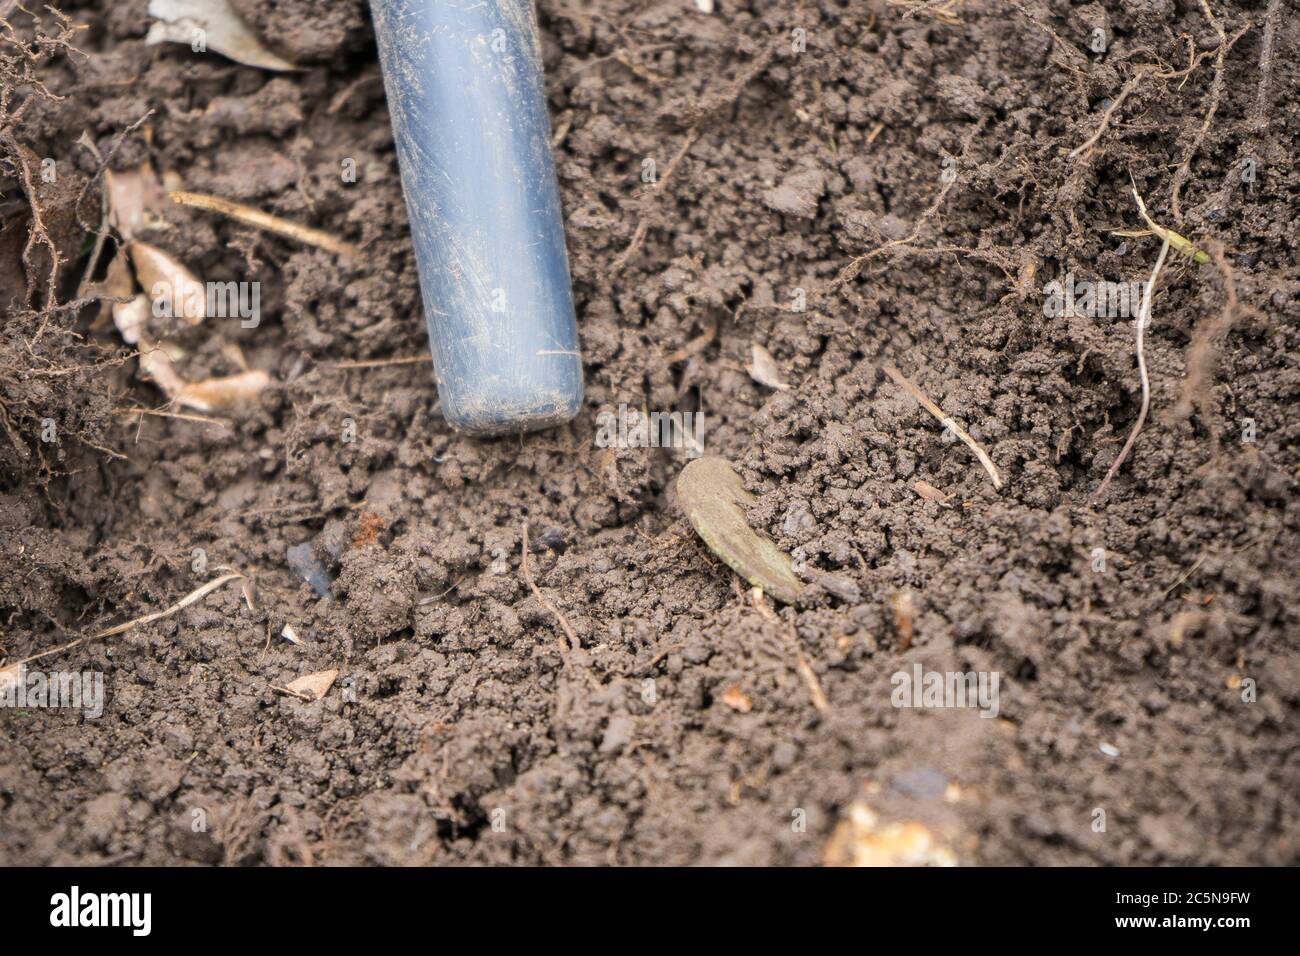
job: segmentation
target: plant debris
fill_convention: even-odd
[[[1126,237],[1141,237],[1152,235],[1159,237],[1181,254],[1192,259],[1198,264],[1204,264],[1210,262],[1210,256],[1205,252],[1197,248],[1190,240],[1178,233],[1154,222],[1148,213],[1144,202],[1134,183],[1131,190],[1141,217],[1148,226],[1146,230],[1113,230],[1111,234]]]
[[[733,684],[725,689],[720,698],[722,702],[736,711],[743,714],[751,713],[753,707],[753,702],[749,695],[744,692],[739,685]]]
[[[1142,396],[1138,418],[1118,456],[1093,494],[1094,499],[1101,496],[1128,456],[1145,423],[1150,407],[1150,385],[1144,350],[1145,330],[1150,321],[1154,288],[1171,245],[1170,233],[1162,234],[1163,241],[1153,270],[1144,290],[1138,316],[1136,320],[1136,351]],[[1144,216],[1145,210],[1135,188],[1134,195]]]
[[[121,634],[140,626],[170,617],[200,600],[205,596],[230,581],[245,578],[243,574],[236,572],[229,572],[195,589],[180,600],[166,609],[139,617],[83,637],[43,652],[39,652],[0,669],[0,673],[12,672],[29,663],[76,647],[89,641]]]
[[[272,685],[272,689],[279,691],[306,701],[318,701],[326,695],[339,675],[338,669],[329,669],[304,675],[284,686]]]
[[[944,492],[928,482],[918,479],[913,484],[913,488],[919,496],[926,500],[935,502],[944,507],[948,507],[951,498],[951,494]]]
[[[164,314],[180,318],[192,325],[200,323],[205,317],[206,299],[205,287],[188,268],[163,250],[138,240],[127,242],[126,251],[134,267],[137,280],[149,298],[146,300],[152,311],[156,308],[164,308]]]
[[[910,648],[913,642],[915,609],[912,594],[905,590],[895,593],[890,599],[890,606],[893,617],[893,627],[899,638],[899,649],[904,651]]]
[[[797,604],[802,591],[802,585],[793,571],[791,559],[770,540],[754,531],[747,523],[744,509],[755,502],[728,461],[716,456],[704,456],[688,463],[681,471],[676,484],[679,502],[692,526],[712,551],[745,580],[784,603]]]
[[[321,230],[301,225],[264,212],[248,206],[215,196],[179,190],[174,190],[169,195],[171,200],[180,205],[217,212],[256,228],[266,230],[330,252],[355,258],[361,254],[357,246]]]
[[[270,51],[244,22],[228,0],[150,0],[148,14],[156,19],[151,25],[145,40],[146,44],[181,43],[199,52],[208,47],[241,64],[271,71],[290,71],[300,69],[297,65]]]
[[[951,418],[920,389],[896,368],[891,366],[885,366],[883,371],[910,394],[946,428],[970,447],[991,478],[996,489],[1001,490],[1002,484],[1000,473],[983,447]]]
[[[765,347],[757,343],[752,343],[752,358],[747,370],[751,377],[760,384],[778,390],[787,390],[791,387],[784,381],[772,355]]]
[[[104,175],[104,186],[108,212],[108,221],[125,242],[130,242],[143,230],[161,228],[167,224],[162,214],[168,203],[167,192],[150,165],[147,161],[134,169],[116,172],[106,168]]]

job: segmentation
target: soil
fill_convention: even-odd
[[[147,0],[60,4],[77,28],[61,44],[58,19],[0,2],[32,58],[6,40],[0,120],[0,287],[7,323],[0,349],[0,651],[9,663],[173,604],[227,567],[256,575],[253,605],[233,582],[174,615],[46,657],[36,668],[103,671],[107,704],[97,719],[69,709],[0,709],[0,863],[413,864],[417,863],[818,864],[856,801],[890,820],[919,820],[965,864],[1294,864],[1300,861],[1300,753],[1296,746],[1300,546],[1300,282],[1297,278],[1300,21],[1277,3],[1137,3],[722,0],[705,16],[690,2],[540,0],[539,17],[588,390],[582,415],[553,431],[487,442],[454,434],[440,417],[428,363],[344,366],[426,352],[416,274],[367,7],[358,0],[235,0],[251,26],[302,71],[273,75],[179,45],[146,46]],[[230,374],[230,341],[275,383],[223,426],[120,410],[166,402],[94,303],[74,301],[100,218],[98,157],[117,171],[148,161],[174,181],[334,233],[364,249],[354,260],[175,205],[150,237],[208,281],[260,281],[262,322],[255,330],[218,318],[190,333],[187,375]],[[756,499],[748,520],[824,576],[798,608],[761,603],[695,535],[675,502],[683,449],[596,447],[597,414],[620,406],[704,413],[704,449],[731,461]],[[1161,242],[1142,236],[1129,177],[1155,218],[1214,255],[1201,266],[1173,253],[1159,283],[1146,345],[1153,409],[1129,459],[1102,496],[1093,496],[1140,413],[1133,318],[1044,315],[1044,283],[1062,278],[1146,281]],[[999,711],[893,707],[893,674],[925,669],[1000,674]],[[1005,483],[999,492],[970,451],[889,377],[893,364],[986,447]],[[790,389],[760,386],[746,372],[754,342],[769,349]],[[341,676],[320,702],[273,688],[333,667]],[[328,577],[321,596],[288,564],[287,550],[297,557]],[[538,593],[520,567],[524,523]]]

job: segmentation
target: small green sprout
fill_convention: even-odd
[[[1199,249],[1189,240],[1175,231],[1159,225],[1150,218],[1142,198],[1133,183],[1132,192],[1141,216],[1149,228],[1144,230],[1120,230],[1112,231],[1112,235],[1128,237],[1143,237],[1149,235],[1154,235],[1168,242],[1173,249],[1185,256],[1192,258],[1198,265],[1210,262],[1210,255]]]

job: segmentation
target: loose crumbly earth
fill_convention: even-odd
[[[255,611],[232,583],[175,616],[48,657],[31,667],[105,673],[104,715],[33,709],[0,711],[0,862],[817,864],[856,800],[889,819],[921,821],[966,864],[1297,864],[1300,571],[1300,338],[1297,269],[1300,22],[1280,3],[1177,2],[719,0],[711,17],[689,2],[540,0],[539,15],[588,389],[584,412],[568,428],[488,442],[454,435],[440,417],[428,364],[340,368],[337,363],[418,356],[426,347],[413,258],[368,14],[361,0],[235,0],[250,24],[303,71],[273,75],[179,45],[145,46],[147,0],[61,5],[78,29],[31,67],[7,45],[0,133],[0,286],[6,317],[0,352],[0,650],[10,662],[171,604],[227,567],[257,574]],[[235,372],[221,343],[235,341],[276,383],[228,427],[117,410],[164,403],[94,303],[71,308],[100,216],[97,160],[83,136],[119,171],[148,160],[175,181],[335,233],[365,249],[355,262],[180,206],[152,236],[207,281],[260,281],[262,324],[210,319],[188,342],[187,376]],[[807,607],[762,609],[691,531],[674,499],[681,450],[596,447],[596,414],[618,407],[704,412],[706,451],[730,458],[757,499],[750,521],[811,566],[857,583],[860,601],[813,590]],[[1203,266],[1172,257],[1158,288],[1148,342],[1153,411],[1131,457],[1102,499],[1089,499],[1135,422],[1140,400],[1132,318],[1044,317],[1044,284],[1055,278],[1145,280],[1160,242],[1111,234],[1139,228],[1129,175],[1156,219],[1222,256]],[[998,672],[999,711],[894,708],[892,674],[925,670]],[[1006,481],[999,493],[969,451],[880,370],[894,364],[986,446]],[[1239,302],[1181,412],[1194,337],[1223,323],[1229,284]],[[320,597],[286,565],[286,549],[307,542],[334,582]],[[528,522],[534,579],[580,641],[562,662],[563,630],[520,573],[521,529]],[[331,667],[341,676],[322,702],[303,702],[272,688]],[[774,392],[747,376],[752,343],[766,346],[792,388]],[[28,242],[33,202],[62,263],[51,291],[49,245]],[[915,606],[911,647],[894,612],[905,592]],[[33,37],[33,18],[0,1],[19,37]],[[804,656],[828,700],[816,709],[798,657]],[[918,479],[951,496],[945,504],[919,496]],[[57,19],[42,9],[39,34],[58,35]]]

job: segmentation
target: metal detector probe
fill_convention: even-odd
[[[370,0],[417,264],[442,413],[454,428],[477,435],[513,433],[550,427],[575,417],[583,398],[582,369],[543,83],[540,45],[531,0]]]

